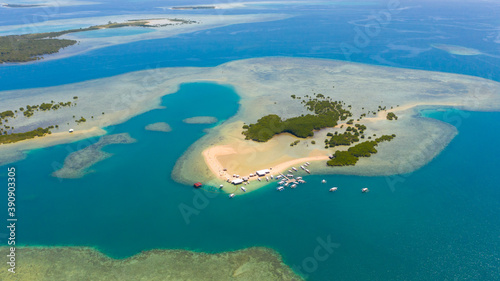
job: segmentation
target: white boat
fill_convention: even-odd
[[[323,184],[326,183],[326,180],[323,179],[322,182]]]
[[[270,179],[274,179],[274,176],[272,174],[270,177],[272,178]]]
[[[309,164],[311,163],[307,162],[304,164],[311,165]]]
[[[69,133],[73,133],[74,131],[74,129],[69,129]]]
[[[295,179],[300,180],[302,179],[302,177],[298,177]]]
[[[221,190],[223,187],[222,183],[220,186]]]
[[[303,171],[305,168],[304,166],[300,166],[300,167]]]
[[[258,178],[258,181],[261,181],[261,178]]]
[[[291,188],[296,188],[297,186],[297,184],[293,184],[292,183]]]
[[[288,170],[289,173],[293,173],[293,171],[292,170]]]
[[[369,192],[369,189],[368,188],[364,188],[361,190],[362,192],[363,193]]]
[[[283,175],[280,175],[276,176],[276,179],[280,179],[282,176]]]
[[[294,167],[292,167],[292,170],[296,171],[298,170]]]
[[[295,176],[292,174],[287,174],[287,177],[292,178]]]
[[[310,174],[310,171],[307,169],[305,169],[306,172]]]
[[[338,188],[336,187],[334,187],[332,188],[328,191],[333,192],[337,191]]]
[[[266,181],[269,181],[269,177],[266,176]]]
[[[278,187],[277,188],[278,191],[283,191],[284,189],[284,187],[280,186]]]
[[[244,192],[246,192],[247,191],[245,187],[240,187],[240,189]]]
[[[306,183],[306,181],[302,180],[298,180],[299,183]]]
[[[284,186],[288,186],[289,184],[290,183],[285,183]]]
[[[236,195],[233,193],[229,195],[229,198],[232,198]]]

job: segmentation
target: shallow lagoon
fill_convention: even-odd
[[[499,149],[494,140],[498,139],[500,113],[445,111],[425,112],[425,116],[447,121],[458,127],[459,134],[439,156],[426,166],[414,173],[397,177],[308,176],[306,185],[279,193],[273,186],[230,200],[224,195],[209,199],[189,187],[171,181],[170,172],[176,160],[210,125],[186,125],[181,120],[197,115],[210,115],[224,121],[237,110],[237,96],[217,87],[228,101],[228,110],[215,103],[217,94],[197,105],[188,100],[189,94],[167,96],[162,100],[167,109],[154,110],[109,129],[110,133],[127,132],[140,141],[134,144],[106,147],[114,156],[92,167],[96,172],[81,179],[60,181],[50,175],[70,152],[90,145],[95,139],[33,151],[27,159],[14,164],[18,168],[19,242],[29,245],[86,245],[94,247],[113,257],[126,257],[147,249],[160,248],[178,248],[215,252],[260,245],[276,248],[290,265],[302,266],[304,261],[313,255],[319,239],[331,238],[339,247],[313,271],[300,270],[312,280],[496,280],[499,269],[498,234],[500,230]],[[316,11],[290,20],[250,25],[238,25],[166,39],[144,41],[112,47],[61,60],[0,67],[0,90],[56,85],[104,77],[136,70],[167,66],[211,66],[235,59],[275,55],[346,59],[337,46],[342,42],[352,43],[353,26],[345,22],[370,16],[369,10],[334,7],[341,14],[334,18],[329,10]],[[427,50],[433,42],[471,47],[488,53],[495,52],[496,45],[487,39],[488,27],[481,31],[481,26],[496,15],[496,10],[471,3],[461,8],[469,14],[480,14],[483,19],[462,19],[473,31],[434,16],[452,17],[455,10],[443,4],[438,14],[425,4],[418,9],[410,8],[401,14],[359,54],[350,57],[352,61],[476,75],[499,81],[498,58],[449,56],[438,50]],[[144,130],[147,123],[168,122],[174,130],[167,134]],[[24,23],[19,10],[11,10],[2,19],[2,24]],[[197,211],[186,221],[178,208],[192,207]],[[450,40],[435,35],[431,29],[437,21],[443,21],[436,35],[449,35]],[[339,187],[337,194],[328,193],[326,189],[334,185]],[[0,182],[5,182],[5,167],[0,167]],[[105,14],[115,12],[113,3],[108,5]],[[360,194],[361,187],[370,187],[369,194]],[[418,26],[413,25],[415,18],[425,22]],[[64,8],[60,12],[74,12],[75,8]],[[7,201],[3,191],[0,200]],[[326,185],[319,184],[324,177]]]

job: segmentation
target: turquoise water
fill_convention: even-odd
[[[123,36],[127,36],[143,34],[152,32],[156,31],[154,29],[139,27],[124,27],[122,28],[113,28],[94,30],[76,33],[71,35],[77,38],[101,38],[108,37]]]
[[[13,164],[18,169],[18,242],[27,245],[85,245],[95,247],[112,257],[123,258],[147,249],[168,248],[216,252],[259,246],[272,247],[282,254],[286,262],[310,280],[499,280],[500,262],[500,189],[498,133],[500,113],[439,110],[424,111],[422,115],[457,126],[459,133],[442,153],[426,166],[410,174],[392,177],[306,176],[308,183],[294,190],[276,192],[273,185],[252,193],[229,200],[226,196],[214,196],[174,182],[170,174],[175,162],[191,144],[204,135],[204,130],[216,125],[189,125],[182,123],[182,119],[202,115],[215,116],[222,122],[236,113],[239,98],[231,87],[202,83],[183,84],[178,93],[164,97],[161,103],[168,108],[154,110],[107,129],[111,133],[129,132],[138,143],[105,147],[114,156],[92,167],[95,172],[81,179],[61,181],[50,176],[68,154],[96,142],[97,138],[29,152],[28,158]],[[338,59],[366,63],[466,74],[500,81],[500,61],[496,58],[453,56],[428,47],[435,43],[465,46],[498,56],[498,45],[492,41],[490,24],[497,26],[498,8],[472,2],[459,5],[424,1],[392,16],[393,20],[359,52],[347,58],[338,47],[342,43],[353,44],[354,28],[349,22],[361,22],[374,12],[385,11],[386,0],[372,5],[304,7],[280,7],[281,11],[297,16],[283,21],[235,25],[158,40],[149,40],[110,47],[63,59],[23,65],[0,65],[0,90],[49,86],[94,79],[137,70],[177,66],[212,66],[232,60],[266,56],[287,56]],[[40,9],[0,9],[0,25],[31,22],[32,17],[22,13],[45,13]],[[133,3],[120,3],[120,13],[158,12],[156,1],[142,1],[140,7]],[[117,1],[103,1],[101,6],[89,6],[89,15],[103,16],[116,13]],[[146,124],[164,121],[170,124],[173,130],[169,133],[145,131]],[[329,238],[333,244],[330,255],[314,258],[316,248]],[[63,7],[51,18],[70,18],[72,13],[82,12],[83,7]],[[5,167],[0,167],[0,184],[5,181]],[[333,195],[326,190],[335,184],[340,190]],[[190,207],[194,214],[187,217],[180,212]],[[360,194],[361,187],[370,187],[369,194]],[[6,194],[1,192],[0,201],[6,202]],[[242,13],[237,10],[228,10],[223,13]],[[203,15],[211,11],[194,11]],[[325,178],[329,184],[319,184]]]
[[[105,147],[114,156],[92,167],[95,172],[81,179],[61,180],[49,176],[71,151],[85,147],[97,139],[32,151],[27,159],[14,164],[18,171],[18,241],[28,245],[85,245],[95,247],[114,258],[124,258],[144,250],[159,248],[178,248],[209,252],[227,251],[253,246],[266,246],[278,250],[288,263],[311,280],[456,280],[495,280],[498,268],[498,239],[500,215],[498,182],[500,178],[498,171],[500,150],[493,140],[500,125],[488,121],[500,119],[500,113],[465,112],[454,110],[425,112],[425,116],[450,122],[458,127],[460,133],[442,153],[428,165],[411,174],[394,177],[306,176],[307,183],[294,190],[276,192],[274,184],[253,193],[230,200],[227,196],[197,191],[191,187],[178,184],[171,180],[170,173],[177,158],[212,125],[184,125],[183,119],[198,115],[216,116],[222,122],[238,110],[238,97],[231,87],[203,83],[183,84],[178,93],[163,97],[162,104],[168,108],[154,110],[107,129],[111,133],[129,132],[138,143]],[[310,261],[318,244],[318,238],[336,244],[326,260],[318,262],[314,271],[302,268],[304,260]],[[144,126],[155,122],[168,122],[174,130],[169,133],[145,131]],[[180,208],[194,210],[193,215],[183,216]],[[333,194],[327,191],[331,185],[339,186],[339,191]],[[361,187],[370,187],[370,192],[364,195],[360,192]],[[326,186],[320,183],[323,178],[329,182]],[[6,181],[3,173],[0,181]]]

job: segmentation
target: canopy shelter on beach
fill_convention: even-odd
[[[270,173],[270,170],[268,169],[264,169],[262,170],[256,171],[256,174],[259,176],[264,176],[269,173]]]

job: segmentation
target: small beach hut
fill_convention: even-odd
[[[269,169],[266,169],[262,170],[256,171],[256,174],[259,176],[264,176],[269,173],[270,173],[270,170]]]
[[[198,188],[202,187],[202,183],[200,182],[198,182],[194,184],[195,189],[196,188]]]

